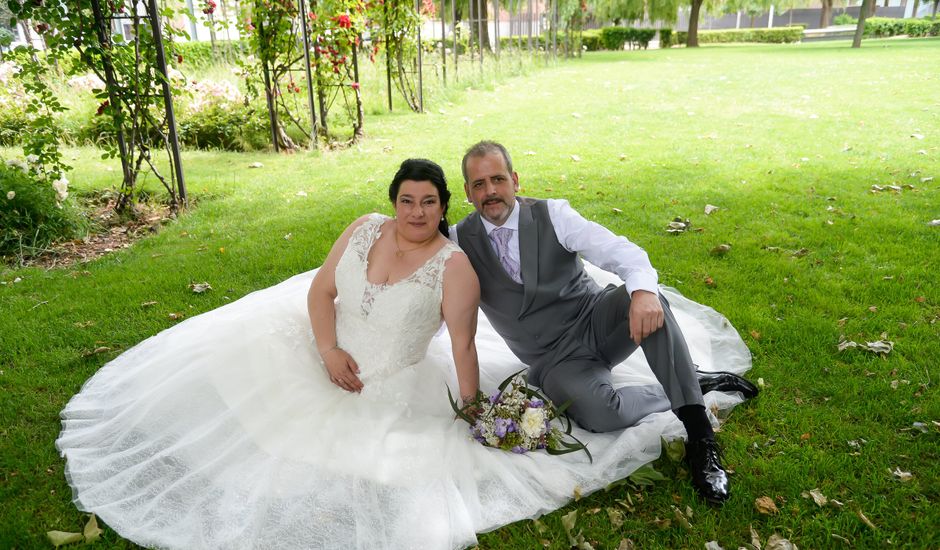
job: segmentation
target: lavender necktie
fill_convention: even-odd
[[[489,236],[495,245],[498,257],[507,274],[516,282],[520,284],[522,283],[520,272],[520,267],[518,261],[512,258],[509,251],[509,242],[514,230],[509,228],[501,227],[497,227],[490,232]]]

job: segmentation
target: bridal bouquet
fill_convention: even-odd
[[[592,457],[586,446],[571,434],[572,424],[564,412],[570,402],[557,407],[541,393],[527,385],[520,371],[510,376],[499,385],[497,391],[489,396],[480,392],[475,400],[460,408],[448,388],[448,396],[457,417],[468,423],[471,436],[481,444],[520,454],[535,450],[543,449],[550,454],[557,455],[583,450],[592,462]]]

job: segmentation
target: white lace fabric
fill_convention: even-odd
[[[457,389],[448,335],[434,336],[441,322],[441,284],[445,262],[456,249],[449,244],[410,277],[394,285],[371,285],[366,278],[366,259],[384,218],[375,216],[356,231],[337,268],[337,340],[358,362],[366,389],[360,394],[351,394],[330,384],[313,340],[304,296],[316,271],[304,273],[225,306],[187,320],[143,342],[100,369],[62,411],[63,429],[56,445],[66,459],[66,473],[78,508],[95,514],[120,535],[142,546],[177,549],[304,548],[343,549],[452,549],[474,545],[477,533],[558,508],[571,499],[576,487],[587,495],[658,457],[660,435],[681,435],[681,424],[669,413],[654,415],[635,428],[608,434],[575,433],[593,449],[593,465],[579,453],[557,457],[538,452],[520,456],[484,447],[469,439],[465,424],[455,422],[446,398],[446,386]],[[720,356],[722,370],[744,372],[750,364],[746,348],[723,317],[666,290],[697,363],[707,368]],[[481,315],[477,336],[483,389],[488,391],[520,365]],[[619,383],[649,383],[651,375],[639,353],[613,371]],[[736,401],[712,392],[705,397],[708,405],[727,407]]]

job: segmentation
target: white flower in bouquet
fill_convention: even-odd
[[[58,200],[63,201],[67,198],[68,192],[69,180],[63,176],[58,179],[52,182],[52,186],[55,190],[57,194]]]
[[[532,439],[538,439],[546,432],[546,416],[544,408],[537,408],[531,407],[526,409],[522,416],[521,423],[521,430],[524,435]]]

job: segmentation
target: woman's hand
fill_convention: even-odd
[[[359,372],[359,368],[352,356],[345,351],[338,347],[334,347],[321,356],[331,381],[339,387],[348,391],[357,393],[361,392],[363,385],[358,376]]]

